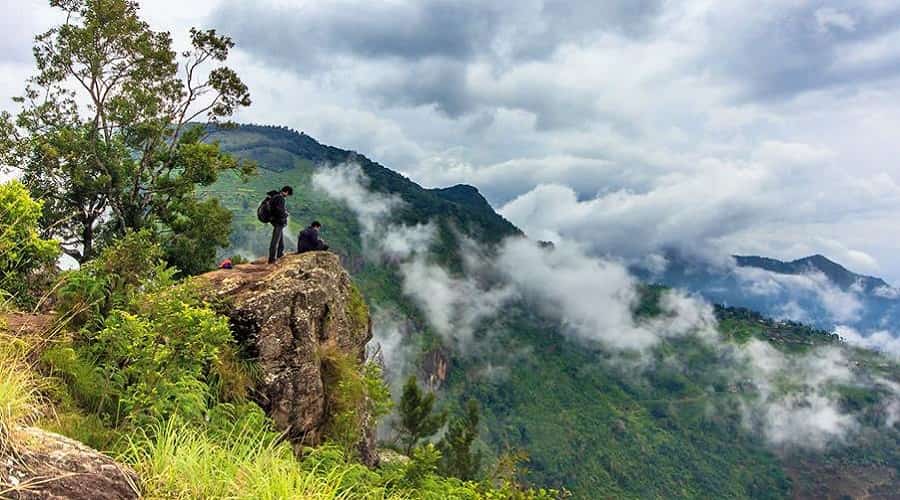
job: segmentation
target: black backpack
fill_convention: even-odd
[[[257,216],[259,221],[263,223],[270,223],[272,218],[270,203],[272,196],[268,194],[265,199],[261,202],[257,209]]]

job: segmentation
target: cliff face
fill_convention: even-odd
[[[212,286],[213,292],[223,304],[222,310],[230,319],[233,333],[246,354],[257,360],[261,371],[261,379],[256,390],[256,399],[290,440],[298,446],[314,446],[320,444],[330,421],[329,411],[330,389],[327,385],[325,352],[336,353],[362,361],[365,356],[365,345],[372,337],[368,311],[337,256],[326,252],[313,252],[300,255],[289,255],[275,265],[255,264],[240,265],[231,270],[219,270],[203,276]],[[362,457],[374,456],[373,449],[366,443],[361,443]],[[362,434],[371,435],[371,430],[366,429]]]

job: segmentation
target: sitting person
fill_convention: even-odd
[[[302,253],[312,251],[321,251],[328,250],[328,245],[319,236],[319,231],[322,226],[318,221],[313,221],[310,226],[300,232],[298,239],[298,253]]]

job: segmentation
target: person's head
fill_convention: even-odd
[[[317,230],[321,228],[322,226],[320,222],[318,221],[313,221],[309,226]]]
[[[281,192],[283,196],[290,196],[293,194],[293,190],[291,186],[286,186],[282,187]]]

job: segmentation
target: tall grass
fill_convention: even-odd
[[[41,400],[40,381],[30,366],[25,360],[25,349],[13,337],[0,333],[0,452],[15,452],[15,438],[16,430],[21,426],[31,424],[40,414]]]
[[[281,441],[269,431],[250,425],[238,426],[226,435],[214,435],[195,426],[173,418],[146,431],[140,431],[130,439],[129,446],[124,458],[141,476],[145,499],[186,499],[209,498],[244,499],[279,499],[298,498],[338,500],[363,498],[375,500],[388,498],[381,489],[362,484],[355,485],[351,479],[364,467],[347,463],[311,468],[301,467],[288,443]]]

